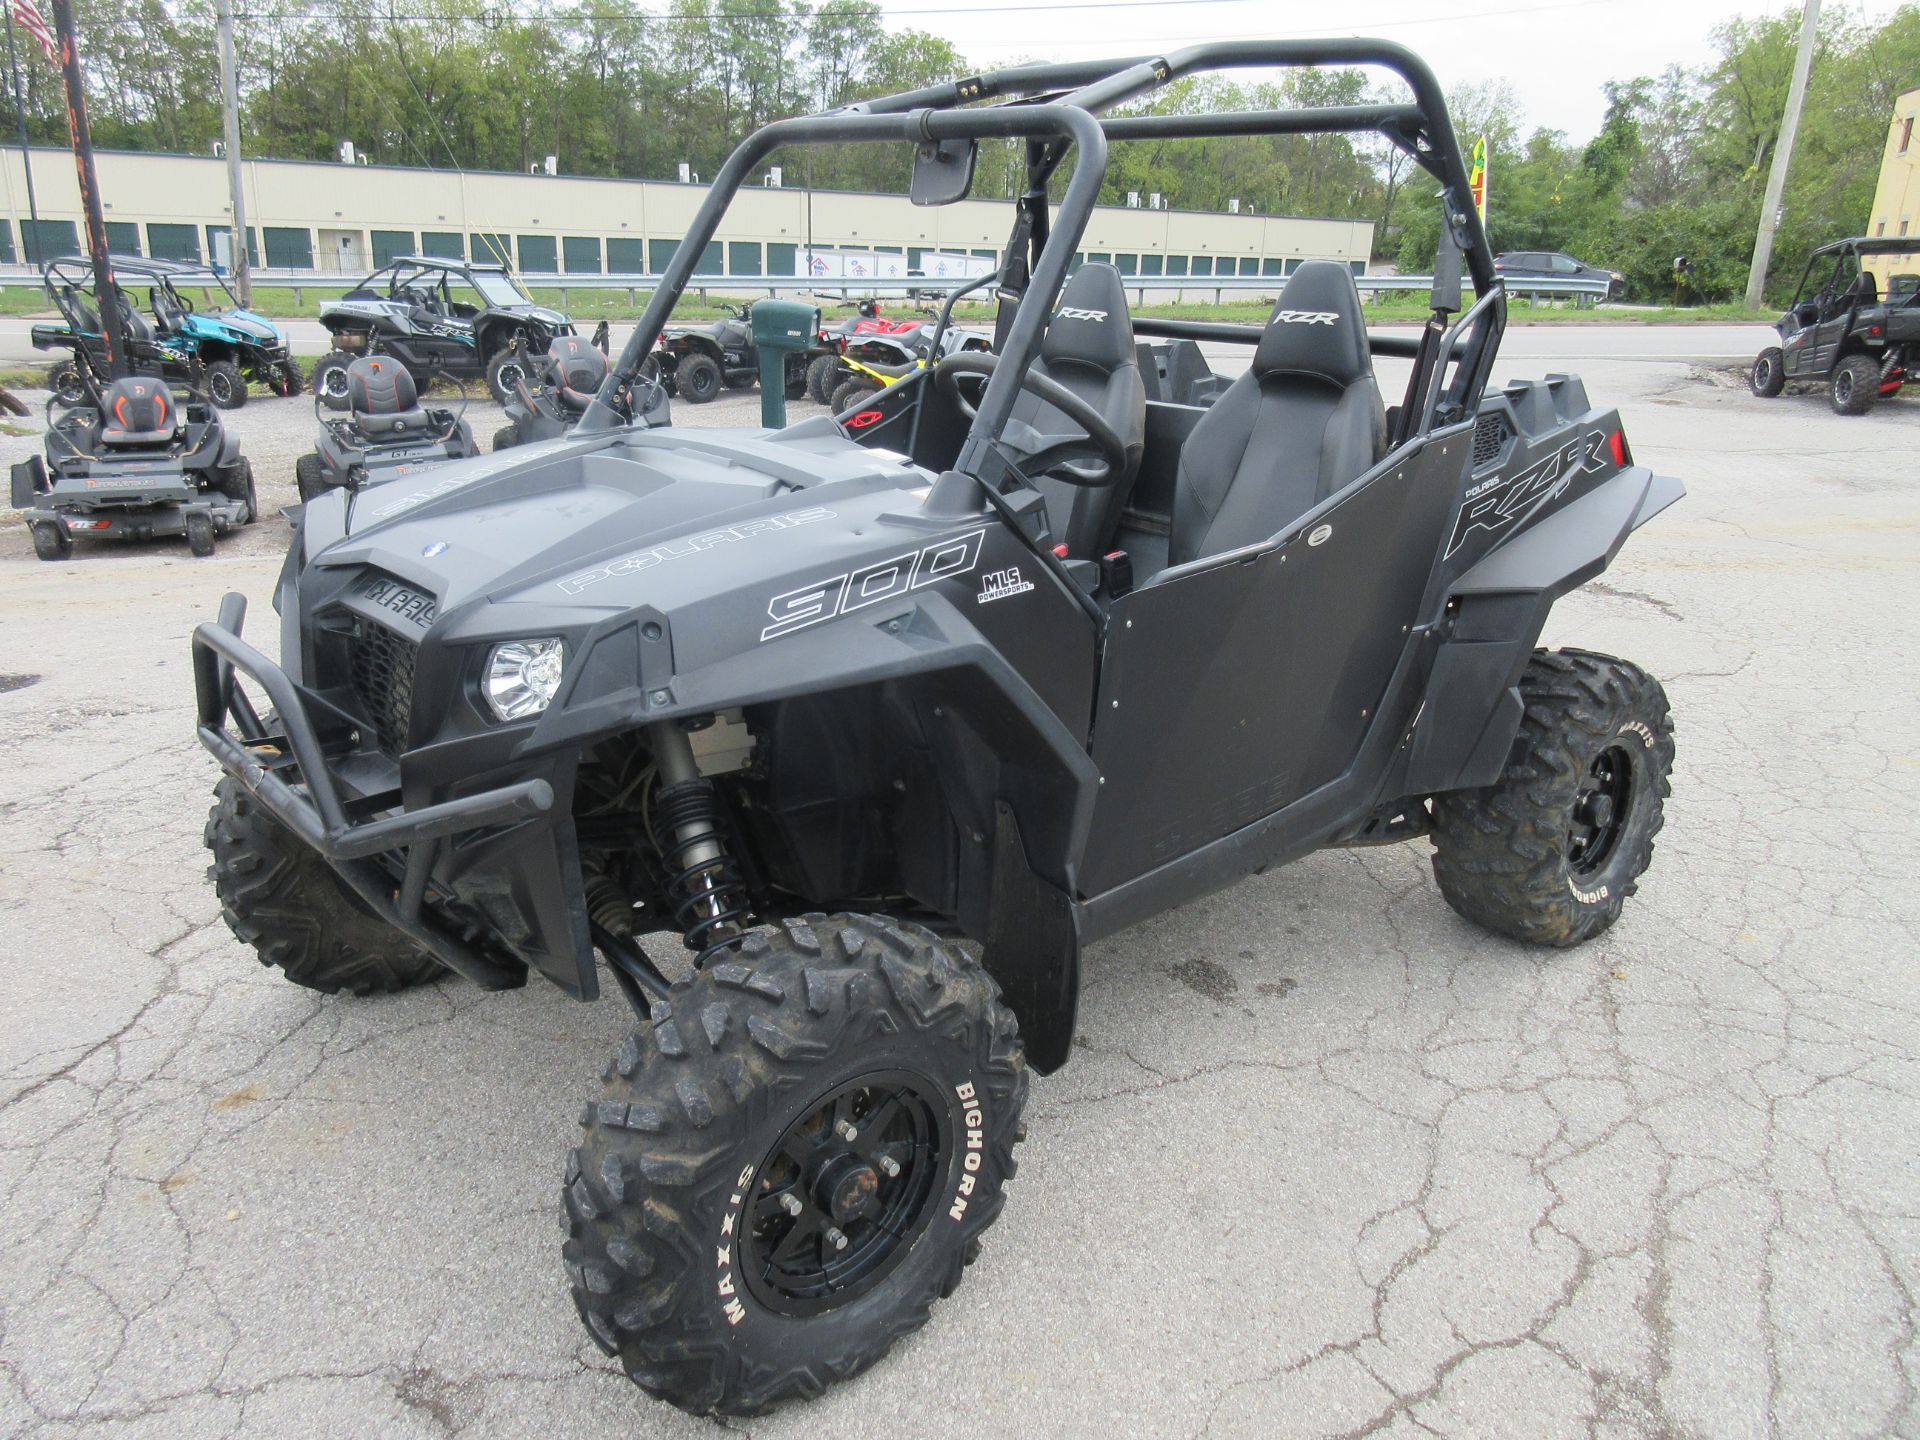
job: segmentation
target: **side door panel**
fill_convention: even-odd
[[[1431,578],[1436,542],[1456,501],[1469,448],[1458,438],[1432,440],[1335,498],[1333,506],[1274,544],[1243,552],[1124,596],[1111,609],[1095,713],[1092,755],[1103,776],[1080,876],[1082,894],[1096,895],[1260,818],[1344,773],[1371,725]]]

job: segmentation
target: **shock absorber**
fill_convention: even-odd
[[[653,806],[676,923],[701,965],[740,936],[751,914],[740,872],[722,844],[720,800],[711,783],[699,774],[688,736],[675,721],[662,721],[649,727],[649,738],[661,781]]]

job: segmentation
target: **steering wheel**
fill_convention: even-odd
[[[1023,458],[1022,469],[1032,474],[1045,473],[1069,485],[1095,489],[1111,483],[1127,469],[1126,444],[1108,421],[1087,401],[1048,376],[1029,370],[1021,377],[1020,388],[1059,410],[1086,432],[1084,436],[1059,437]],[[937,383],[970,422],[977,417],[977,408],[960,389],[963,381],[979,380],[983,384],[995,374],[1000,355],[984,352],[965,352],[941,358],[934,370]],[[1084,468],[1068,463],[1091,460],[1096,468]]]

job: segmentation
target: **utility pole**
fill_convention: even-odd
[[[84,94],[84,78],[79,56],[72,0],[54,0],[55,25],[71,138],[83,208],[86,236],[95,279],[95,296],[101,317],[109,374],[112,379],[124,378],[129,372],[125,342],[127,330],[123,304],[111,266]]]
[[[29,265],[37,269],[41,260],[39,249],[39,223],[23,94],[14,39],[15,23],[10,8],[7,15],[8,57],[15,102],[19,144],[22,157],[31,228],[22,252]]]
[[[1804,0],[1803,22],[1784,115],[1760,215],[1758,232],[1744,301],[1749,310],[1760,309],[1779,212],[1797,130],[1817,34],[1820,0]]]
[[[217,0],[218,54],[223,103],[225,147],[231,198],[231,273],[236,296],[243,307],[251,306],[250,274],[239,137],[237,75],[231,0]]]

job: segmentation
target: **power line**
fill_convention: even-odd
[[[911,20],[925,16],[970,16],[986,14],[1097,11],[1261,4],[1266,0],[1049,0],[1038,4],[956,5],[881,11],[879,20]],[[1504,8],[1397,20],[1355,21],[1336,26],[1314,29],[1286,28],[1287,36],[1332,36],[1362,34],[1372,31],[1526,15],[1597,6],[1612,0],[1563,0],[1559,4],[1510,6]],[[509,12],[488,12],[464,15],[430,14],[366,14],[344,9],[267,12],[236,12],[237,20],[358,19],[437,24],[458,23],[501,24],[516,20],[554,18],[546,13],[520,17]],[[634,21],[696,21],[759,24],[771,19],[813,19],[817,13],[811,10],[776,8],[751,13],[698,12],[680,13],[633,10],[576,13],[565,18],[585,22]],[[1188,35],[1168,38],[1183,44],[1216,37]]]

